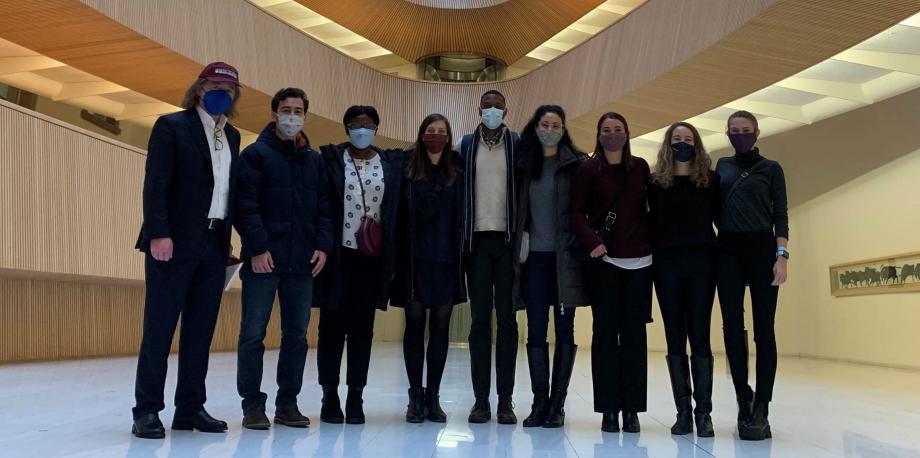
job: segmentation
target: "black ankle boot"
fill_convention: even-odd
[[[693,420],[691,399],[690,376],[689,362],[686,355],[667,355],[666,358],[675,405],[677,410],[676,421],[671,428],[671,434],[676,435],[684,435],[693,432]]]
[[[740,394],[736,395],[738,407],[737,427],[739,434],[751,420],[753,412],[753,392],[748,386],[747,389]]]
[[[430,421],[438,423],[445,423],[447,419],[446,414],[441,407],[439,401],[439,388],[428,388],[425,392],[425,398],[427,418]]]
[[[712,405],[713,369],[713,356],[692,356],[691,361],[691,365],[693,382],[693,396],[696,403],[696,407],[694,411],[694,416],[698,437],[714,437],[714,431],[711,417]]]
[[[410,423],[420,423],[424,422],[425,416],[425,410],[424,393],[421,388],[410,388],[408,391],[409,402],[407,408],[406,417],[406,421]]]
[[[545,420],[549,393],[549,372],[548,345],[545,343],[534,345],[528,345],[526,349],[532,388],[534,396],[531,412],[523,421],[523,427],[535,427],[542,426]]]
[[[618,412],[611,413],[602,413],[602,421],[601,430],[605,432],[616,433],[620,432],[619,422],[618,417]]]
[[[337,391],[337,386],[322,386],[323,393],[322,404],[320,417],[321,421],[327,423],[340,424],[344,422],[344,414],[341,408],[340,401]]]
[[[545,421],[543,426],[546,428],[558,428],[564,426],[565,415],[564,406],[568,388],[574,365],[577,349],[577,345],[561,343],[556,345],[554,354],[552,388],[552,393]]]
[[[514,406],[511,396],[499,396],[496,415],[497,422],[500,424],[517,424],[517,418],[513,410]]]
[[[640,433],[640,425],[638,415],[636,412],[632,412],[622,411],[623,420],[623,424],[622,431],[630,433]]]
[[[345,422],[348,424],[365,424],[365,417],[363,409],[363,401],[362,397],[363,393],[363,387],[349,387],[345,407]]]
[[[755,401],[753,405],[753,413],[751,419],[739,433],[740,438],[744,440],[760,441],[772,437],[770,426],[768,419],[768,402],[762,401]]]

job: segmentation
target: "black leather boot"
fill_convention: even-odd
[[[542,426],[545,420],[549,393],[549,371],[548,346],[546,342],[536,345],[527,345],[527,351],[528,365],[530,374],[532,389],[534,397],[531,412],[523,421],[523,427],[535,427]]]
[[[441,407],[439,401],[439,388],[428,388],[425,392],[425,398],[427,418],[430,421],[438,423],[445,423],[447,419],[446,414]]]
[[[764,401],[755,401],[753,405],[753,413],[750,421],[743,427],[739,433],[740,438],[744,440],[760,441],[772,437],[770,426],[768,419],[768,402]]]
[[[676,435],[684,435],[693,432],[693,408],[691,402],[690,371],[688,357],[685,355],[667,355],[666,357],[674,401],[677,410],[676,421],[671,428],[671,434]]]
[[[751,420],[753,412],[753,392],[749,386],[746,386],[744,390],[739,394],[735,394],[738,404],[739,412],[738,410],[737,425],[739,436],[744,428]]]
[[[468,422],[477,424],[490,422],[491,416],[490,404],[488,398],[476,398],[474,405],[471,409],[468,419]]]
[[[619,421],[618,416],[618,412],[614,412],[610,413],[602,413],[602,421],[601,430],[605,432],[616,433],[620,432]]]
[[[544,424],[544,428],[557,428],[564,426],[565,414],[564,407],[569,383],[572,375],[577,349],[577,345],[562,343],[556,345],[554,355],[552,385],[552,393],[550,399],[549,407]]]
[[[408,393],[409,401],[406,414],[406,421],[410,423],[420,423],[424,422],[425,416],[425,410],[424,393],[421,388],[409,388]]]
[[[344,414],[341,408],[341,403],[337,391],[337,386],[322,386],[323,395],[320,418],[322,422],[336,424],[340,424],[344,422]]]
[[[157,413],[149,413],[135,418],[132,427],[132,433],[137,437],[147,439],[160,439],[165,438],[165,430],[164,426],[159,418]]]
[[[511,396],[499,396],[496,415],[497,422],[500,424],[517,424],[517,418],[513,410],[514,406]]]
[[[632,412],[622,411],[623,420],[623,424],[622,431],[630,433],[640,433],[640,424],[637,412]]]
[[[696,407],[694,411],[694,416],[698,437],[714,437],[714,431],[711,417],[712,405],[713,369],[713,356],[692,356],[691,361],[691,367],[693,382],[693,396],[696,403]]]
[[[365,417],[363,409],[363,387],[349,387],[345,407],[345,422],[348,424],[365,424]]]

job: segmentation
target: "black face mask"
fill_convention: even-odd
[[[696,153],[694,145],[689,144],[684,142],[679,142],[671,145],[672,154],[675,161],[682,162],[690,162],[694,158]]]

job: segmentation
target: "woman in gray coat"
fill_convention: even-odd
[[[513,293],[517,309],[526,309],[528,321],[527,353],[534,399],[531,413],[523,422],[524,427],[561,427],[564,423],[564,405],[577,347],[574,342],[574,325],[575,307],[589,304],[583,281],[583,266],[586,255],[569,230],[569,198],[570,184],[578,167],[587,156],[575,149],[566,129],[564,110],[559,106],[545,105],[538,108],[522,132],[518,169],[519,185],[515,244],[515,279]],[[551,391],[550,384],[547,334],[550,307],[553,308],[556,338]]]

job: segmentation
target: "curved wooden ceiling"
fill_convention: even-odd
[[[426,56],[447,52],[467,52],[494,57],[507,64],[515,62],[601,4],[604,0],[508,0],[497,5],[471,9],[448,9],[423,6],[403,0],[295,0],[299,3],[349,29],[410,62],[416,62]]]
[[[237,64],[247,88],[238,124],[256,131],[268,120],[268,95],[280,87],[297,85],[311,94],[311,116],[306,128],[313,137],[343,139],[340,116],[350,104],[372,104],[382,113],[382,136],[405,141],[413,140],[420,120],[427,114],[440,111],[450,118],[456,132],[469,132],[478,122],[476,108],[481,92],[495,87],[508,95],[510,125],[520,127],[538,104],[557,103],[568,109],[570,132],[581,147],[593,146],[594,124],[600,111],[617,110],[629,117],[634,137],[709,110],[782,80],[875,34],[917,11],[920,0],[890,0],[882,10],[867,0],[764,0],[740,2],[733,0],[653,0],[577,48],[522,77],[493,84],[441,84],[407,80],[381,73],[311,39],[244,1],[234,8],[219,8],[225,0],[160,0],[155,10],[138,3],[97,0],[35,0],[28,2],[0,0],[5,16],[0,22],[0,36],[97,76],[161,100],[174,103],[203,63],[219,59]]]

